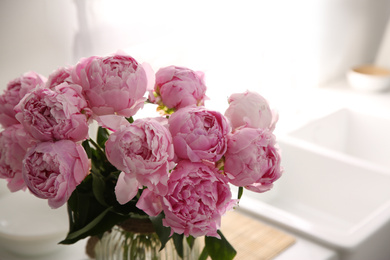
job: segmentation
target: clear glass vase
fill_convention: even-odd
[[[200,254],[200,247],[196,239],[194,244],[191,248],[185,239],[183,239],[183,259],[179,256],[176,250],[172,238],[168,241],[164,249],[160,251],[161,243],[156,233],[154,232],[152,224],[149,219],[130,219],[121,225],[114,226],[112,230],[104,234],[94,247],[94,258],[97,260],[175,260],[197,260]]]

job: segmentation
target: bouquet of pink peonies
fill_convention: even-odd
[[[69,233],[61,243],[70,244],[91,236],[99,236],[135,214],[148,216],[152,221],[163,247],[170,238],[176,239],[206,237],[202,257],[209,256],[213,259],[233,259],[236,253],[220,232],[221,217],[237,205],[244,188],[257,192],[264,192],[271,189],[274,181],[281,177],[280,155],[273,132],[278,117],[270,108],[266,100],[259,94],[252,92],[231,95],[228,100],[229,106],[224,115],[219,112],[207,109],[203,104],[207,98],[203,73],[181,67],[171,66],[162,68],[155,74],[144,64],[140,64],[130,56],[120,53],[106,57],[91,57],[80,60],[75,66],[61,68],[51,74],[47,79],[37,73],[29,72],[10,82],[0,98],[0,123],[3,127],[0,137],[0,177],[7,180],[10,191],[29,190],[36,196],[47,200],[51,208],[58,208],[67,203],[69,218]],[[156,104],[161,117],[134,119],[133,117],[146,104]],[[96,139],[89,137],[92,122],[98,122]],[[230,184],[240,187],[237,200],[232,198]]]

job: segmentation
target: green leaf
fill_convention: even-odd
[[[191,249],[193,248],[195,241],[196,237],[195,239],[194,237],[190,235],[190,237],[189,235],[186,239],[187,243]]]
[[[200,256],[199,256],[198,260],[207,260],[207,259],[209,255],[206,247],[204,247],[202,251]]]
[[[165,246],[168,241],[169,241],[171,232],[171,229],[168,227],[163,226],[162,221],[162,219],[165,217],[162,211],[158,216],[154,217],[151,216],[150,218],[154,227],[155,230],[162,244],[160,250],[162,250]]]
[[[117,224],[129,218],[129,215],[124,215],[118,214],[112,211],[112,208],[108,208],[102,212],[95,218],[86,225],[78,229],[68,233],[67,237],[59,243],[64,244],[72,244],[76,242],[81,239],[91,236],[99,236],[110,229]]]
[[[210,237],[206,236],[205,239],[205,247],[207,250],[208,255],[210,256],[212,260],[230,260],[234,258],[236,254],[236,251],[223,235],[221,231],[217,230],[218,234],[220,235],[221,239],[219,239],[215,237]]]
[[[100,126],[99,127],[97,133],[97,143],[100,147],[104,148],[105,146],[105,144],[109,137],[109,133],[107,129]]]
[[[243,194],[243,190],[244,191],[243,187],[239,187],[238,192],[238,199],[242,199],[241,198]]]
[[[74,225],[74,221],[72,220],[74,220],[72,211],[71,207],[69,203],[67,203],[67,208],[68,218],[69,226],[69,230],[72,230]]]
[[[72,241],[78,238],[83,236],[83,234],[90,230],[98,224],[105,216],[110,210],[110,208],[108,208],[104,211],[92,221],[87,225],[81,229],[78,230],[74,232],[69,233],[66,238],[66,239],[60,242],[62,244],[66,244],[66,241]]]
[[[98,234],[110,229],[115,223],[113,222],[119,219],[116,213],[112,212],[106,213],[111,218],[102,220],[103,223],[100,223],[95,226],[90,224],[95,221],[97,221],[99,216],[104,212],[107,211],[107,207],[99,203],[93,193],[93,185],[92,174],[89,174],[76,188],[73,192],[68,201],[69,230],[67,238],[60,243],[67,244],[71,244],[77,242],[78,240],[88,236]],[[74,238],[70,235],[76,232],[81,232],[80,236]]]
[[[126,119],[130,124],[134,122],[134,121],[133,117],[128,117],[130,118],[126,118]]]
[[[98,174],[92,173],[92,187],[93,193],[97,201],[101,204],[108,207],[109,206],[106,202],[105,200],[106,188],[106,184],[105,180],[103,176]]]
[[[184,236],[185,235],[181,234],[174,233],[172,236],[176,250],[178,254],[182,259],[183,257],[183,253],[184,255],[183,248],[183,240]]]
[[[82,142],[82,145],[87,154],[88,158],[91,158],[92,157],[92,153],[91,148],[89,144],[89,140],[86,140]]]
[[[89,221],[88,216],[91,212],[91,209],[97,209],[97,205],[93,203],[94,201],[92,190],[92,176],[88,175],[82,182],[82,183],[77,186],[68,200],[68,204],[72,211],[73,221],[73,229],[70,229],[70,233],[74,230],[78,229],[83,226]]]

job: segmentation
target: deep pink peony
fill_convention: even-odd
[[[204,81],[204,73],[199,71],[194,71],[185,67],[169,66],[156,71],[156,83],[153,91],[150,92],[149,96],[149,100],[157,104],[166,106],[167,108],[176,110],[185,107],[193,105],[199,106],[204,104],[205,99],[207,98],[205,94],[206,88]]]
[[[78,184],[88,175],[90,169],[89,160],[85,151],[81,144],[76,143],[69,140],[63,140],[55,142],[41,142],[29,149],[25,157],[22,172],[24,180],[27,186],[32,193],[39,198],[48,199],[49,206],[52,208],[57,208],[65,204]]]
[[[220,227],[221,223],[221,216],[234,207],[237,201],[231,199],[231,194],[229,186],[225,178],[216,168],[210,167],[202,163],[195,163],[185,160],[179,162],[177,166],[172,172],[168,182],[169,192],[162,199],[162,206],[165,216],[163,220],[163,225],[171,228],[171,232],[197,237],[204,235],[218,237],[217,231]]]
[[[268,129],[273,130],[278,119],[277,113],[272,112],[266,99],[265,99],[259,94],[255,92],[245,91],[247,92],[233,94],[228,98],[229,106],[225,112],[225,115],[229,120],[233,129],[234,130],[240,127],[246,127]]]
[[[71,77],[71,72],[73,68],[71,67],[63,67],[59,68],[50,74],[47,80],[46,84],[46,88],[52,89],[61,84],[64,83],[72,84]]]
[[[190,161],[197,162],[204,160],[215,162],[221,158],[225,152],[227,147],[227,135],[230,131],[230,127],[226,118],[220,112],[208,110],[204,107],[199,107],[193,106],[180,109],[173,114],[172,114],[168,121],[169,125],[169,129],[172,135],[176,156],[180,159],[189,159]]]
[[[224,171],[229,177],[232,184],[243,187],[256,192],[265,192],[272,188],[273,184],[282,174],[282,169],[280,163],[281,158],[279,149],[276,146],[275,136],[269,130],[249,128],[242,128],[229,135],[228,142],[228,148],[225,157],[225,162]]]
[[[159,194],[165,195],[167,191],[167,183],[169,171],[173,168],[174,164],[172,161],[174,156],[174,152],[172,142],[172,138],[167,128],[163,126],[160,122],[151,118],[149,119],[139,119],[135,121],[130,125],[122,128],[111,134],[106,144],[106,152],[108,160],[118,169],[122,171],[119,178],[115,191],[118,201],[122,204],[126,203],[132,199],[137,193],[139,187],[145,186]]]
[[[6,179],[8,182],[8,187],[11,192],[14,192],[26,188],[22,175],[22,162],[28,148],[30,148],[36,141],[26,132],[21,124],[16,124],[8,127],[0,133],[0,178]]]
[[[128,117],[133,116],[143,105],[145,100],[144,95],[147,89],[148,81],[146,73],[142,66],[138,64],[136,60],[129,56],[116,54],[116,55],[105,57],[99,57],[93,56],[82,60],[77,64],[72,72],[72,82],[82,86],[85,96],[93,112],[98,116],[103,115],[116,114]]]
[[[15,113],[14,108],[26,94],[33,90],[37,86],[45,84],[46,79],[42,76],[34,72],[29,72],[24,74],[20,77],[13,80],[8,83],[5,91],[0,97],[0,123],[3,127],[7,127],[13,124],[19,124],[15,117]]]
[[[53,90],[44,88],[38,88],[24,97],[20,103],[15,108],[17,119],[34,138],[41,141],[57,140],[68,139],[74,141],[80,141],[88,138],[88,120],[90,113],[87,103],[81,94],[81,87],[77,85],[70,85],[63,83],[54,88]]]

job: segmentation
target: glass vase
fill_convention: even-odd
[[[169,240],[165,246],[165,248],[160,251],[161,244],[157,235],[154,231],[152,223],[148,218],[134,219],[132,218],[119,225],[113,227],[112,230],[104,233],[101,239],[96,239],[96,243],[94,246],[94,253],[93,257],[97,260],[179,260],[193,260],[198,259],[200,252],[200,247],[196,239],[192,247],[190,247],[185,239],[183,239],[183,259],[179,256],[176,250],[172,239]]]

